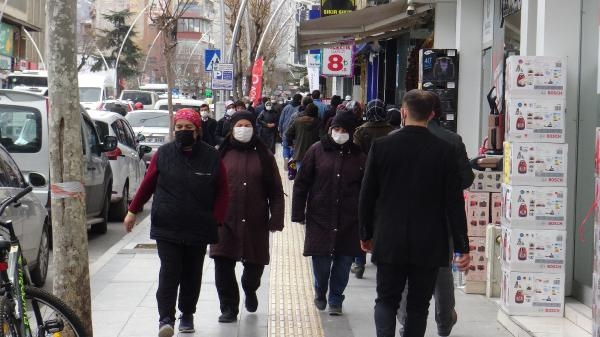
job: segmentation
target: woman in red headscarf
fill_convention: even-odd
[[[159,315],[159,336],[170,336],[174,335],[175,307],[178,298],[178,307],[181,313],[179,327],[179,332],[194,332],[193,316],[199,296],[206,245],[218,242],[217,225],[223,223],[227,207],[228,197],[227,175],[219,153],[212,147],[201,141],[202,123],[199,114],[193,109],[185,108],[177,111],[174,121],[175,136],[173,141],[161,146],[151,160],[148,170],[140,187],[129,207],[129,211],[124,221],[127,232],[131,231],[136,221],[136,215],[153,194],[150,237],[156,240],[158,253],[161,262],[158,288],[156,293]]]

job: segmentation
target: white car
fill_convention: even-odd
[[[113,174],[113,178],[111,198],[111,207],[109,213],[109,217],[116,221],[121,221],[125,216],[127,212],[128,204],[133,198],[139,187],[146,171],[146,166],[142,158],[144,154],[150,152],[151,148],[147,146],[139,144],[137,137],[127,120],[120,114],[108,111],[88,110],[89,115],[94,121],[100,137],[111,136],[115,136],[119,142],[116,149],[106,153],[110,163]]]
[[[191,108],[199,112],[200,110],[200,106],[207,103],[203,100],[185,99],[177,98],[173,98],[172,101],[173,107],[173,111],[177,112],[176,111],[183,108]],[[154,109],[159,110],[168,110],[168,99],[160,99],[155,103]]]
[[[171,139],[169,135],[170,120],[168,111],[164,110],[135,110],[125,117],[129,122],[140,141],[140,144],[146,145],[151,147],[152,151],[144,155],[144,160],[148,166],[150,161],[150,160],[159,147],[165,143],[169,142]]]
[[[135,103],[138,102],[142,103],[144,109],[152,109],[155,105],[159,98],[157,94],[153,92],[149,91],[137,90],[123,90],[121,93],[120,100],[125,101],[129,100]]]

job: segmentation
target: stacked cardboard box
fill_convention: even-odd
[[[595,206],[594,229],[594,239],[593,272],[593,286],[592,284],[593,296],[592,312],[593,320],[593,337],[600,337],[600,206],[599,202],[600,194],[600,128],[596,128],[596,133],[595,168],[595,195],[594,202]]]
[[[568,147],[565,143],[565,101],[566,65],[563,59],[551,57],[534,57],[512,56],[507,59],[506,76],[506,141],[504,145],[504,171],[501,218],[502,228],[502,254],[501,303],[504,310],[511,315],[551,316],[562,316],[564,312],[564,300],[567,192],[567,161]]]

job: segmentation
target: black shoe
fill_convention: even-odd
[[[457,322],[457,315],[456,311],[453,310],[452,315],[452,323],[449,327],[445,328],[442,328],[438,327],[438,335],[442,337],[445,337],[450,336],[453,327]]]
[[[252,312],[250,313],[256,312],[258,305],[258,301],[257,296],[255,292],[251,292],[253,293],[247,293],[246,295],[245,302],[245,306],[248,312]]]
[[[237,321],[237,313],[230,309],[227,309],[219,316],[218,321],[221,323],[231,323]]]
[[[354,273],[357,279],[362,279],[365,270],[365,266],[364,265],[362,266],[357,266]]]
[[[340,306],[334,306],[330,305],[329,308],[329,315],[334,316],[341,316],[342,314],[342,307]]]
[[[193,316],[192,314],[186,315],[182,314],[180,317],[179,330],[179,332],[184,333],[195,333]]]
[[[314,303],[318,310],[325,310],[327,303],[327,301],[323,298],[315,297],[314,302]]]

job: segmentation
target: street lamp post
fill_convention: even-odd
[[[285,2],[285,0],[281,0],[279,4],[275,10],[271,15],[263,32],[258,46],[255,58],[255,62],[260,56],[260,54],[264,40],[271,25],[275,16],[279,11],[282,7]]]
[[[40,51],[35,41],[27,30],[28,29],[23,28],[23,30],[25,33],[25,34],[30,41],[34,47],[42,64],[43,69],[47,69]],[[1,17],[0,19],[1,21]]]
[[[141,73],[143,74],[145,73],[145,69],[150,55],[150,51],[151,51],[154,45],[161,34],[162,32],[163,31],[159,30],[156,36],[150,46],[147,53]],[[138,79],[138,83],[141,84],[139,80]]]

